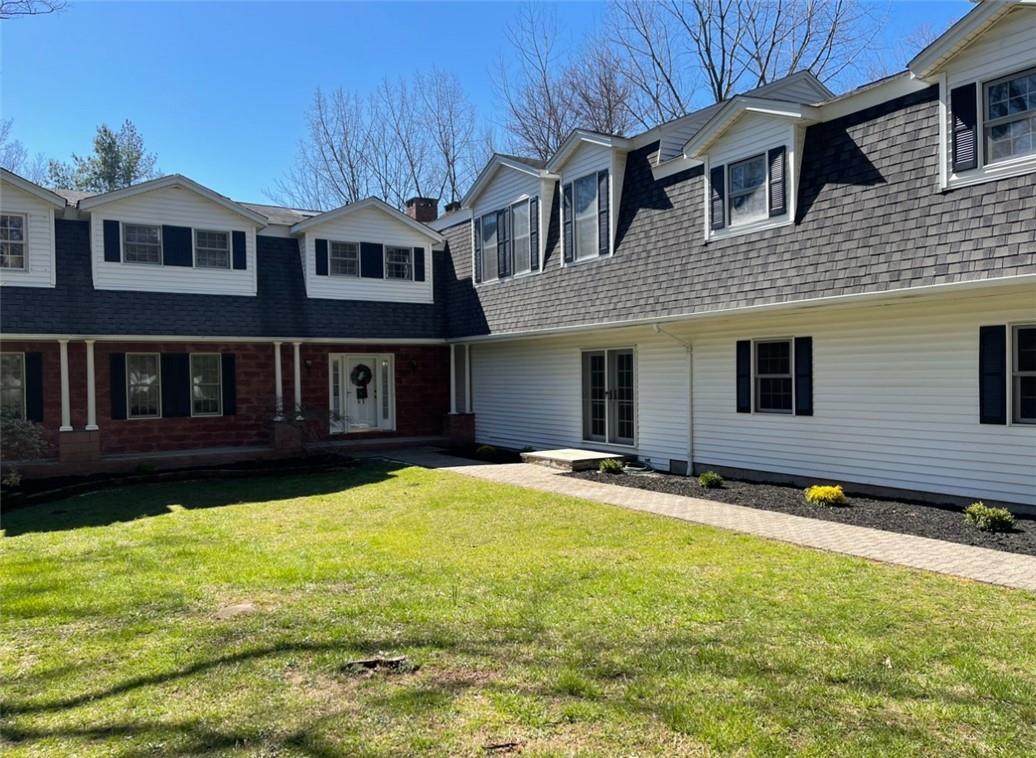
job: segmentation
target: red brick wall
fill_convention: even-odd
[[[274,349],[272,343],[95,343],[97,420],[103,453],[148,452],[210,447],[271,444],[275,388]],[[111,419],[110,354],[115,352],[233,352],[236,357],[237,412],[234,416],[154,419]],[[328,353],[392,353],[395,357],[396,401],[396,436],[441,435],[449,401],[449,352],[446,346],[415,346],[343,345],[301,345],[301,370],[303,407],[316,410],[312,438],[328,438]],[[58,342],[3,342],[3,351],[37,351],[43,354],[44,390],[44,425],[49,439],[56,444],[60,422],[60,370]],[[69,368],[72,423],[76,430],[86,427],[86,349],[83,341],[69,342]],[[289,342],[281,345],[285,413],[293,408],[293,348]],[[370,435],[337,435],[341,438]]]

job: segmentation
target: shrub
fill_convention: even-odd
[[[724,481],[723,477],[714,471],[706,471],[699,475],[697,480],[700,486],[707,489],[723,487]]]
[[[983,531],[998,532],[1010,531],[1014,526],[1015,518],[1011,512],[1004,508],[986,506],[982,501],[971,503],[964,511],[966,522]]]
[[[598,469],[600,473],[609,474],[619,474],[623,473],[623,465],[621,461],[617,459],[605,459],[600,461]]]
[[[480,458],[492,458],[497,455],[497,450],[494,446],[486,444],[481,444],[475,450],[475,455]]]
[[[23,419],[19,416],[8,411],[0,414],[0,459],[7,461],[29,461],[40,458],[48,449],[42,426],[37,423]],[[21,476],[16,467],[8,463],[1,482],[4,486],[17,487],[21,481]]]
[[[848,499],[844,493],[841,485],[813,485],[804,491],[805,498],[807,502],[813,505],[824,506],[836,506],[848,504]]]

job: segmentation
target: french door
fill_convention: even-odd
[[[635,439],[635,362],[633,349],[583,351],[582,359],[583,438],[592,441],[632,445]]]
[[[370,431],[394,430],[394,364],[392,354],[340,354],[332,353],[329,358],[330,433],[350,433]]]

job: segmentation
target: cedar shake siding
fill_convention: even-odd
[[[655,181],[648,160],[658,148],[656,143],[628,154],[614,256],[561,268],[557,222],[553,218],[542,274],[471,287],[470,223],[444,230],[457,279],[450,287],[448,337],[453,338],[646,319],[810,299],[1036,273],[1036,173],[943,192],[938,191],[938,88],[927,89],[807,129],[795,224],[706,243],[702,167]]]

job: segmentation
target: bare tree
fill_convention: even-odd
[[[50,14],[64,9],[67,4],[64,0],[0,0],[0,19],[5,20],[21,17]]]
[[[430,75],[419,76],[417,88],[423,99],[424,110],[431,128],[430,136],[441,170],[435,196],[449,202],[459,199],[480,168],[481,160],[475,158],[476,132],[475,109],[467,99],[458,81],[453,75],[434,69]]]
[[[571,65],[566,73],[563,85],[571,94],[571,102],[577,122],[581,127],[609,134],[624,135],[636,124],[631,106],[633,95],[633,86],[623,72],[622,63],[614,50],[603,41],[594,41],[588,46],[578,61]]]

